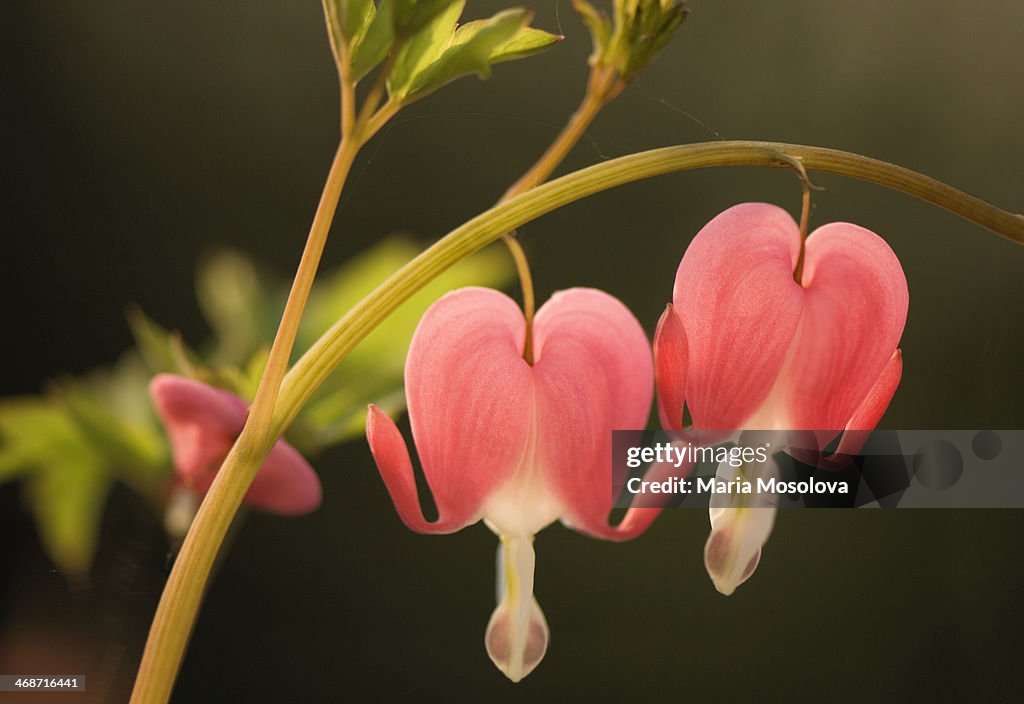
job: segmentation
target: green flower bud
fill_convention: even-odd
[[[596,9],[586,0],[573,0],[574,7],[581,15],[592,35],[594,50],[589,60],[593,67],[613,71],[622,84],[629,82],[662,50],[689,13],[684,0],[614,0],[613,18]]]

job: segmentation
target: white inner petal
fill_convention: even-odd
[[[551,473],[539,461],[537,444],[538,430],[536,403],[532,406],[528,443],[518,468],[509,480],[497,490],[491,493],[484,503],[483,515],[486,523],[491,530],[499,535],[519,537],[532,536],[556,520],[563,512],[563,505],[549,487],[545,477]]]
[[[532,536],[521,538],[502,536],[498,554],[498,604],[492,615],[485,634],[485,644],[488,654],[496,666],[514,682],[520,681],[538,665],[546,652],[549,636],[547,623],[533,594],[535,559]]]

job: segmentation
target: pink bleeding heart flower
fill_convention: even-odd
[[[410,456],[399,429],[386,414],[371,405],[366,432],[377,465],[399,515],[408,527],[420,533],[451,533],[482,519],[500,537],[498,586],[499,602],[486,629],[485,646],[493,662],[513,681],[520,681],[539,663],[548,645],[548,627],[534,596],[534,534],[557,519],[583,534],[610,540],[627,540],[641,533],[659,513],[655,508],[631,508],[619,525],[610,527],[612,430],[645,427],[653,392],[653,369],[648,339],[636,319],[620,301],[598,290],[577,288],[556,293],[537,313],[533,329],[534,365],[524,362],[525,319],[516,302],[498,291],[467,287],[440,298],[424,315],[412,340],[404,370],[409,417],[424,474],[437,506],[437,521],[426,521],[419,504]]]
[[[793,279],[801,253],[800,228],[784,210],[769,204],[748,203],[735,206],[718,215],[697,234],[681,261],[675,281],[673,300],[659,322],[654,345],[660,420],[667,430],[681,430],[685,405],[697,430],[732,431],[749,430],[812,430],[811,442],[819,453],[843,431],[836,454],[856,454],[866,433],[875,427],[894,394],[903,370],[899,345],[910,301],[903,269],[890,247],[873,232],[849,223],[828,223],[806,238],[800,283]],[[705,565],[718,591],[728,595],[753,573],[774,522],[774,508],[734,508],[718,506],[711,509],[712,531],[705,548]]]
[[[170,438],[177,477],[180,483],[202,497],[207,492],[217,471],[243,428],[248,411],[248,405],[237,396],[196,381],[170,374],[159,374],[150,382],[150,392]],[[307,513],[317,508],[321,501],[321,487],[317,474],[305,459],[288,443],[280,439],[272,449],[245,496],[244,503],[260,510],[283,515],[297,515]]]

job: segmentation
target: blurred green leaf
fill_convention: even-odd
[[[59,568],[78,576],[84,575],[89,569],[96,550],[104,503],[111,487],[110,477],[104,471],[101,459],[91,453],[88,444],[83,444],[77,454],[52,459],[44,471],[35,473],[28,480],[26,491],[42,543],[51,559]]]
[[[111,481],[97,452],[62,406],[48,399],[33,397],[6,399],[0,405],[0,481],[16,477],[23,478],[27,498],[43,545],[54,564],[64,570],[79,576],[87,571],[94,553],[100,524],[102,505]]]
[[[322,447],[328,446],[364,436],[366,428],[367,407],[371,401],[392,417],[396,417],[405,411],[406,400],[403,387],[399,386],[390,388],[381,388],[371,393],[367,389],[362,393],[346,388],[324,397],[321,403],[312,408],[307,419],[313,428],[319,430],[312,439]]]
[[[112,367],[55,383],[49,395],[0,400],[0,481],[20,480],[42,541],[55,566],[77,575],[87,571],[95,551],[104,502],[114,482],[121,482],[162,508],[165,485],[172,471],[170,449],[149,397],[148,386],[154,371],[183,374],[252,399],[267,361],[267,339],[261,327],[283,301],[286,287],[264,280],[244,256],[227,253],[206,261],[199,273],[198,295],[215,335],[204,356],[186,347],[179,336],[148,318],[140,309],[129,312],[129,321],[139,347]],[[451,289],[469,285],[499,286],[511,279],[512,266],[500,249],[480,253],[456,265],[401,307],[350,355],[298,418],[288,435],[303,451],[312,452],[362,434],[367,403],[374,402],[394,415],[404,407],[402,374],[409,341],[422,314],[433,301]],[[325,272],[314,288],[299,335],[300,349],[308,345],[382,281],[419,253],[420,247],[407,239],[387,239],[333,272]]]
[[[65,379],[57,388],[56,399],[64,404],[69,416],[111,470],[116,470],[121,477],[145,493],[157,481],[165,475],[169,459],[167,445],[149,401],[148,388],[149,374],[134,355],[126,355],[114,369],[96,371],[85,379]]]
[[[249,258],[235,251],[224,250],[202,260],[197,272],[196,284],[197,298],[201,311],[214,332],[214,348],[207,362],[235,365],[244,364],[251,352],[271,338],[277,319],[276,309],[272,307],[265,293],[268,287]]]
[[[246,364],[241,370],[241,383],[237,390],[238,395],[245,399],[253,399],[255,396],[269,357],[270,349],[269,345],[265,345],[256,350],[251,356]]]
[[[199,364],[199,356],[186,346],[178,333],[169,331],[148,317],[138,306],[129,309],[126,316],[140,355],[151,371],[156,373],[164,372],[191,375],[192,370]]]
[[[0,483],[44,467],[53,460],[77,452],[82,444],[75,425],[63,410],[46,398],[33,396],[7,398],[0,402]]]
[[[232,251],[224,251],[202,261],[197,272],[197,295],[201,309],[210,324],[213,334],[202,355],[185,345],[179,333],[169,331],[151,319],[136,307],[129,311],[128,320],[140,355],[150,373],[172,373],[192,378],[250,399],[255,390],[249,367],[253,355],[259,352],[272,338],[287,289],[278,281],[268,282],[246,256]]]
[[[55,566],[79,576],[88,570],[95,550],[104,501],[113,483],[119,479],[148,499],[158,495],[169,473],[169,449],[148,399],[149,372],[135,353],[126,355],[115,367],[56,384],[48,396],[19,397],[0,401],[0,481],[20,478],[42,542]]]

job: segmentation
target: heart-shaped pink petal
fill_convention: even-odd
[[[765,400],[782,367],[800,319],[804,290],[792,279],[800,248],[799,227],[783,209],[768,204],[748,203],[732,207],[714,218],[695,236],[680,264],[675,281],[673,304],[686,335],[689,358],[685,397],[696,429],[737,430]]]

